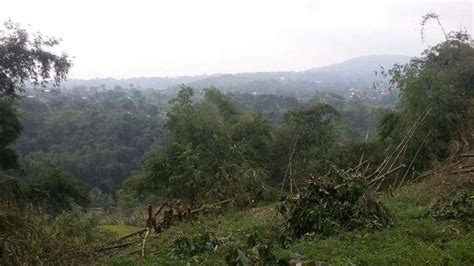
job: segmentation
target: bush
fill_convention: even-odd
[[[287,200],[287,203],[281,206],[280,211],[285,215],[287,224],[287,230],[290,235],[299,237],[305,234],[314,234],[319,237],[327,237],[341,230],[351,230],[363,228],[374,229],[386,227],[391,225],[392,221],[386,210],[374,197],[371,193],[365,177],[359,176],[350,176],[338,171],[333,168],[327,175],[321,178],[314,178],[310,179],[305,192],[299,198]]]

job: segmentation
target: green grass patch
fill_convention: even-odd
[[[311,236],[305,236],[291,243],[287,247],[283,247],[279,237],[283,224],[283,218],[274,211],[264,211],[272,210],[275,206],[244,211],[230,211],[223,215],[213,215],[201,217],[194,221],[184,222],[170,228],[159,234],[151,234],[147,241],[145,258],[141,258],[139,253],[128,250],[121,253],[126,255],[113,256],[104,260],[104,264],[125,265],[175,264],[182,265],[188,262],[192,264],[219,265],[225,264],[225,258],[231,250],[239,249],[248,251],[248,240],[250,235],[254,234],[258,235],[259,241],[270,245],[271,251],[277,259],[289,259],[299,258],[329,262],[334,265],[424,265],[428,264],[441,265],[474,265],[474,234],[472,230],[472,224],[454,220],[436,220],[426,215],[426,205],[415,199],[418,195],[412,194],[409,190],[402,189],[394,194],[393,197],[383,196],[380,200],[393,218],[394,224],[388,228],[374,231],[368,230],[346,231],[321,240]],[[176,246],[177,240],[186,237],[191,239],[200,235],[209,233],[216,237],[219,241],[215,249],[206,249],[199,253],[193,253],[192,257],[178,259],[173,254],[173,250]]]
[[[424,215],[425,209],[419,205],[406,194],[402,192],[391,197],[383,198],[382,201],[394,218],[395,223],[391,228],[375,231],[360,230],[362,231],[345,232],[322,240],[307,237],[293,243],[286,249],[280,248],[274,251],[282,258],[288,259],[298,257],[326,261],[336,265],[354,264],[359,265],[386,265],[390,264],[407,265],[436,264],[472,265],[474,258],[473,252],[474,248],[474,236],[471,230],[471,226],[454,221],[437,221]]]

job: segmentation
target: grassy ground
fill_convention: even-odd
[[[274,250],[279,256],[287,258],[302,256],[310,258],[329,262],[336,265],[346,265],[350,264],[365,265],[385,265],[389,264],[406,265],[421,265],[425,264],[436,265],[444,264],[465,265],[472,265],[474,261],[474,233],[464,225],[454,221],[439,222],[427,217],[423,217],[424,208],[416,204],[411,199],[398,195],[393,198],[384,200],[394,219],[395,225],[391,228],[374,232],[360,231],[342,233],[324,240],[304,239],[294,243],[287,249]]]
[[[474,237],[472,222],[446,221],[437,221],[425,215],[425,207],[431,203],[426,195],[430,190],[428,184],[418,183],[398,191],[391,197],[381,195],[381,200],[390,212],[394,220],[394,225],[390,228],[374,232],[362,231],[344,232],[323,240],[307,237],[290,243],[287,247],[283,248],[279,237],[282,226],[282,218],[275,213],[272,206],[263,207],[239,212],[231,211],[223,215],[202,217],[194,222],[187,222],[174,226],[160,234],[153,234],[148,238],[145,251],[145,258],[141,258],[141,248],[133,247],[103,258],[102,263],[115,265],[170,264],[202,263],[206,265],[225,264],[225,258],[235,247],[248,251],[247,243],[250,236],[256,234],[260,242],[269,245],[271,251],[277,259],[284,259],[288,261],[295,258],[308,259],[328,262],[335,265],[355,264],[360,265],[418,265],[422,264],[447,265],[474,265]],[[191,238],[208,233],[218,238],[218,242],[213,249],[194,252],[194,256],[184,256],[178,252],[176,241],[183,237]],[[423,192],[420,187],[429,188]]]

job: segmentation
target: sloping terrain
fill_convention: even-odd
[[[187,264],[185,262],[209,264],[220,264],[229,263],[235,253],[243,262],[247,259],[255,262],[268,263],[268,259],[274,262],[307,261],[323,261],[335,265],[385,265],[389,264],[406,265],[435,264],[468,265],[474,264],[474,239],[472,215],[466,219],[454,219],[434,218],[429,211],[439,202],[449,198],[458,193],[468,193],[470,198],[474,197],[474,176],[472,172],[461,173],[455,172],[472,163],[472,157],[457,157],[448,162],[435,168],[421,180],[415,181],[389,194],[381,194],[379,198],[393,217],[394,223],[390,228],[375,231],[363,230],[343,232],[321,240],[310,235],[286,243],[281,239],[282,217],[276,210],[276,204],[242,211],[229,210],[223,215],[209,214],[192,222],[184,222],[170,228],[159,234],[152,234],[148,237],[145,248],[145,257],[141,257],[141,242],[125,249],[119,249],[100,254],[104,264]],[[468,210],[472,214],[472,204]]]

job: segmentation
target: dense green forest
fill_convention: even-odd
[[[151,89],[124,88],[117,86],[110,90],[102,87],[86,88],[82,87],[70,90],[27,89],[25,97],[18,101],[18,109],[21,115],[23,130],[16,147],[19,156],[26,169],[41,165],[59,166],[92,187],[97,187],[108,193],[114,194],[124,179],[138,173],[142,168],[147,154],[164,146],[169,135],[164,127],[170,107],[168,103],[176,94],[158,91]],[[326,103],[335,107],[342,116],[341,121],[337,126],[340,136],[338,140],[340,144],[365,138],[368,134],[371,139],[376,135],[375,129],[381,108],[389,108],[380,104],[375,104],[364,98],[345,98],[336,94],[319,92],[299,102],[295,97],[267,94],[230,93],[225,96],[237,111],[258,114],[268,122],[268,132],[282,123],[285,112],[304,104],[308,105],[320,103]],[[205,99],[205,92],[200,92],[192,98],[199,102]]]
[[[146,152],[162,146],[165,139],[165,133],[162,127],[166,105],[166,97],[152,91],[126,90],[119,87],[110,91],[86,90],[80,90],[52,92],[38,91],[33,90],[29,92],[27,97],[18,102],[18,108],[22,116],[24,129],[22,135],[17,144],[17,151],[22,161],[28,168],[39,164],[60,166],[89,185],[98,187],[110,193],[114,192],[124,179],[140,169]]]
[[[292,265],[298,262],[314,265],[316,260],[337,264],[472,264],[474,208],[472,159],[474,138],[474,48],[469,34],[464,31],[445,33],[445,41],[426,49],[419,57],[369,71],[381,72],[379,81],[367,80],[367,71],[358,59],[322,69],[285,73],[261,73],[185,78],[181,86],[161,80],[168,88],[161,90],[131,84],[61,86],[73,64],[70,57],[51,52],[60,42],[56,39],[32,34],[10,21],[5,23],[0,39],[0,186],[2,192],[0,210],[0,264],[169,264]],[[423,17],[422,25],[440,18],[431,12]],[[391,63],[395,57],[385,57],[380,65]],[[377,57],[367,57],[371,68]],[[345,80],[340,80],[337,73],[345,71]],[[325,80],[316,86],[312,79]]]

